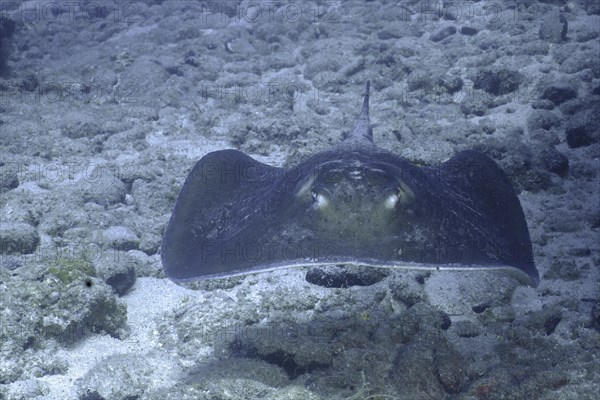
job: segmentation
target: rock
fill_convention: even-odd
[[[390,284],[390,291],[394,300],[401,302],[408,307],[410,307],[426,299],[426,295],[421,287],[412,287],[407,284],[403,282],[394,282]]]
[[[533,192],[538,192],[542,190],[548,190],[552,185],[552,181],[549,174],[545,171],[540,168],[534,167],[524,172],[524,175],[520,177],[519,182],[521,184],[523,189]]]
[[[407,79],[407,84],[409,91],[421,90],[426,92],[430,90],[434,85],[435,81],[430,71],[422,70],[416,70],[411,72]]]
[[[576,19],[572,21],[572,23],[569,27],[570,38],[574,38],[576,42],[583,43],[587,42],[594,39],[597,39],[600,33],[598,27],[600,18],[592,16],[588,16],[578,15]]]
[[[597,48],[590,50],[581,50],[577,49],[577,51],[569,54],[568,55],[561,64],[560,71],[570,74],[574,74],[585,69],[591,69],[593,75],[596,79],[600,77],[600,63],[597,62],[598,54]]]
[[[427,397],[440,399],[444,397],[444,391],[435,374],[436,367],[434,364],[434,358],[431,350],[417,341],[411,341],[399,349],[393,362],[393,367],[390,371],[391,376],[391,381],[395,383],[397,387],[397,391],[402,395],[402,398],[413,399],[425,398],[422,393],[427,393]]]
[[[382,40],[393,39],[397,39],[402,37],[403,32],[399,31],[398,29],[394,29],[394,26],[387,26],[389,27],[385,27],[379,31],[378,30],[377,37]]]
[[[95,278],[85,279],[85,284],[66,286],[58,302],[51,307],[44,318],[43,327],[44,331],[66,343],[72,343],[84,337],[90,332],[105,332],[114,337],[122,337],[127,319],[127,310],[125,305],[118,301],[111,289],[101,281]]]
[[[434,42],[438,42],[456,33],[457,31],[456,27],[452,26],[447,26],[442,28],[430,35],[430,40]]]
[[[129,228],[124,226],[111,226],[103,232],[103,241],[107,247],[120,251],[126,251],[139,249],[140,240],[136,234]]]
[[[28,73],[30,74],[26,74],[24,78],[19,81],[18,85],[19,89],[21,89],[24,91],[28,92],[32,92],[38,88],[39,84],[39,82],[37,78],[33,73]]]
[[[529,131],[529,138],[534,142],[538,142],[541,147],[545,148],[549,148],[560,144],[561,140],[559,136],[556,132],[556,130],[552,130],[550,131],[542,129],[536,129],[538,130]]]
[[[485,115],[488,105],[484,102],[479,99],[468,99],[460,103],[460,108],[462,113],[466,116],[472,115],[481,116]]]
[[[562,260],[556,259],[552,261],[552,262],[548,271],[544,275],[544,279],[560,279],[564,281],[575,281],[581,278],[582,273],[577,266],[576,262],[572,260]]]
[[[599,141],[600,139],[600,105],[597,103],[592,106],[578,112],[571,118],[567,122],[565,129],[566,137],[568,145],[573,148],[588,146]]]
[[[567,101],[559,105],[558,108],[566,117],[567,122],[571,117],[579,112],[588,108],[600,99],[595,99],[597,100],[592,99],[588,96],[581,98],[575,98]]]
[[[82,282],[87,285],[90,282],[92,277],[96,277],[96,272],[92,263],[87,256],[80,256],[72,255],[67,257],[62,257],[51,260],[50,264],[47,271],[47,275],[57,279],[64,285],[69,285],[75,282]]]
[[[137,354],[118,354],[111,355],[99,362],[82,377],[76,380],[76,384],[79,394],[79,399],[93,400],[110,399],[137,399],[152,386],[153,380],[168,372],[156,367],[148,362],[148,357]]]
[[[569,129],[566,133],[567,142],[570,148],[575,148],[588,146],[594,142],[590,134],[583,129],[575,128],[573,129]]]
[[[499,306],[493,307],[487,309],[477,317],[480,322],[485,325],[491,324],[502,323],[509,323],[515,321],[515,312],[513,306]]]
[[[114,289],[119,296],[123,295],[134,285],[136,277],[134,264],[127,255],[126,253],[112,252],[109,251],[101,257],[94,261],[94,264],[97,276]]]
[[[422,301],[417,303],[408,309],[406,315],[411,316],[421,324],[445,331],[451,327],[451,321],[448,315],[443,311],[430,305],[426,302]]]
[[[125,184],[111,173],[101,169],[95,169],[81,186],[79,190],[84,201],[87,202],[92,202],[105,207],[115,204],[124,202],[127,189]]]
[[[516,90],[523,80],[523,75],[517,71],[507,69],[503,68],[493,67],[488,69],[480,70],[474,78],[474,89],[481,89],[493,95],[501,95],[510,93]]]
[[[19,184],[18,176],[16,171],[13,171],[11,166],[7,166],[4,162],[0,161],[0,193],[9,190],[16,188]]]
[[[436,375],[445,392],[451,394],[458,394],[466,377],[466,367],[462,356],[449,345],[436,348],[434,359],[434,363],[436,366]]]
[[[567,173],[569,168],[569,162],[567,156],[562,153],[558,151],[553,147],[547,149],[542,153],[541,158],[541,162],[544,168],[548,171],[564,177]]]
[[[544,225],[545,229],[551,232],[561,232],[563,233],[576,232],[582,229],[582,223],[572,215],[562,212],[564,213],[558,213],[552,216],[545,220]]]
[[[0,320],[1,324],[0,333],[0,380],[0,398],[4,399],[5,384],[30,378],[34,375],[38,378],[48,374],[64,374],[68,368],[65,363],[57,360],[52,351],[46,350],[48,346],[46,339],[51,333],[45,330],[42,322],[44,318],[56,318],[52,311],[53,306],[64,293],[59,282],[42,279],[42,272],[43,266],[29,265],[28,271],[31,275],[24,279],[18,272],[11,275],[9,284],[2,285],[0,299]],[[25,399],[34,398],[28,396],[18,397],[14,399]],[[3,275],[3,280],[7,280],[7,275]],[[64,313],[69,313],[65,308]]]
[[[539,31],[539,36],[541,40],[547,41],[553,43],[560,43],[566,40],[568,28],[568,23],[564,15],[561,14],[557,11],[551,11],[544,16],[541,21]]]
[[[557,304],[553,304],[538,311],[530,312],[527,316],[526,326],[531,330],[538,330],[543,332],[547,335],[551,335],[555,330],[562,319],[562,312],[561,307]]]
[[[40,240],[39,234],[35,228],[30,225],[25,223],[7,222],[0,222],[0,250],[2,254],[30,254],[34,252]]]
[[[62,130],[63,135],[69,138],[74,139],[88,137],[88,138],[105,133],[108,133],[100,125],[95,122],[91,121],[78,121],[78,122],[65,126]]]
[[[539,129],[549,130],[553,127],[559,126],[561,122],[560,118],[550,111],[546,110],[532,110],[527,119],[527,127],[530,132]]]
[[[552,101],[544,99],[539,99],[541,100],[534,100],[531,104],[531,105],[533,109],[537,109],[552,110],[555,106],[555,105]]]
[[[475,28],[467,26],[463,26],[460,30],[460,33],[464,35],[472,36],[478,33],[478,30]]]
[[[496,131],[496,127],[492,124],[486,123],[481,125],[481,128],[484,134],[490,135],[492,134]]]
[[[574,247],[570,249],[568,249],[567,253],[569,256],[580,257],[589,257],[592,253],[590,248],[586,247]]]
[[[448,93],[452,94],[461,90],[463,86],[464,82],[460,77],[456,76],[444,76],[439,78],[437,83],[440,88],[444,90]]]
[[[466,338],[470,338],[479,336],[482,332],[480,326],[470,321],[456,321],[455,324],[456,334],[460,337]]]
[[[17,269],[23,266],[23,260],[21,256],[19,255],[6,255],[4,254],[0,256],[0,268],[4,268],[10,271],[12,271]]]
[[[427,339],[416,339],[400,346],[393,362],[394,367],[391,371],[391,377],[396,386],[401,398],[413,399],[432,398],[440,399],[446,397],[445,393],[451,394],[458,393],[466,378],[466,367],[463,357],[451,347],[443,335],[436,336],[435,332],[430,331]],[[430,345],[431,341],[435,341],[435,346]],[[415,337],[420,338],[419,333]]]
[[[7,387],[6,397],[3,397],[3,394],[0,390],[0,398],[13,399],[31,399],[44,397],[50,393],[50,389],[47,383],[44,382],[39,379],[28,379],[12,383],[8,389]]]
[[[149,232],[146,232],[142,234],[140,241],[139,249],[145,253],[149,255],[156,254],[160,248],[162,237],[161,235]]]
[[[553,83],[544,89],[541,98],[549,100],[558,105],[570,99],[577,97],[577,88],[572,83],[565,81],[563,82],[557,82]]]
[[[600,4],[596,2],[586,2],[582,4],[582,5],[589,15],[600,15]]]

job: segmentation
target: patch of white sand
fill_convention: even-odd
[[[147,354],[154,350],[160,349],[160,345],[157,339],[155,318],[159,316],[170,312],[178,307],[185,296],[189,295],[193,296],[195,292],[174,284],[168,280],[145,277],[138,278],[132,290],[121,299],[126,303],[128,312],[128,325],[131,329],[131,335],[122,341],[107,335],[92,335],[69,348],[60,351],[57,355],[69,363],[69,369],[65,375],[47,375],[38,380],[48,386],[51,392],[43,399],[52,400],[77,400],[76,388],[74,382],[83,376],[100,361],[109,356],[117,354]],[[166,369],[172,366],[170,361],[166,361],[168,365]]]

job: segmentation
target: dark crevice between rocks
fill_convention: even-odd
[[[79,397],[79,400],[109,400],[104,397],[100,395],[97,391],[88,391]],[[124,400],[137,400],[141,397],[137,395],[130,395],[132,396],[127,396],[122,399]]]
[[[416,276],[415,279],[417,282],[418,283],[422,285],[425,284],[426,279],[430,277],[432,275],[428,272],[424,273],[421,273]]]
[[[555,313],[548,316],[544,323],[544,328],[546,335],[551,335],[555,330],[557,326],[560,322],[562,319],[562,315],[559,313]]]
[[[293,380],[301,375],[319,370],[329,369],[330,365],[313,361],[311,361],[306,364],[302,364],[298,362],[293,354],[285,352],[281,350],[277,350],[273,352],[265,353],[260,353],[256,347],[244,343],[239,340],[235,340],[229,344],[229,351],[235,356],[240,357],[260,359],[270,364],[278,366],[283,369],[290,379]]]
[[[311,268],[307,273],[305,278],[307,282],[316,285],[329,288],[348,288],[354,286],[369,286],[381,281],[388,276],[387,271],[375,268],[354,268],[350,269],[343,265],[338,265],[329,267],[319,267]]]
[[[592,306],[591,315],[591,324],[593,328],[600,332],[600,300],[597,300],[595,304]]]
[[[475,313],[480,314],[490,307],[490,305],[486,303],[482,303],[472,307],[472,309]]]
[[[87,392],[79,396],[79,400],[107,400],[95,391],[87,391]]]
[[[284,352],[280,350],[278,351],[260,356],[261,359],[271,364],[281,367],[286,373],[291,380],[292,380],[303,374],[319,370],[323,370],[329,368],[328,365],[312,361],[305,365],[298,364],[293,355]]]

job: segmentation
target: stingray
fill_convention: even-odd
[[[230,149],[208,153],[198,161],[183,184],[163,237],[161,255],[165,274],[176,282],[237,275],[290,267],[340,264],[404,269],[447,270],[503,270],[536,288],[539,282],[539,275],[533,260],[532,247],[526,222],[519,200],[508,178],[494,161],[482,153],[471,150],[462,151],[446,162],[435,166],[421,166],[374,145],[369,116],[369,83],[367,83],[361,112],[354,129],[342,142],[309,158],[290,168],[279,168],[262,163],[239,151]]]

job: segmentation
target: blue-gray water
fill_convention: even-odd
[[[594,399],[600,390],[600,197],[599,188],[600,136],[600,7],[594,2],[449,2],[439,5],[414,1],[280,2],[153,1],[0,2],[0,399],[104,400],[199,399]],[[184,180],[196,161],[211,151],[234,147],[271,166],[292,165],[341,141],[354,126],[366,80],[371,80],[371,119],[376,144],[419,165],[437,165],[465,149],[477,149],[494,159],[514,184],[526,218],[541,282],[536,290],[499,271],[395,271],[352,267],[300,268],[179,286],[164,277],[160,257],[161,238]]]

